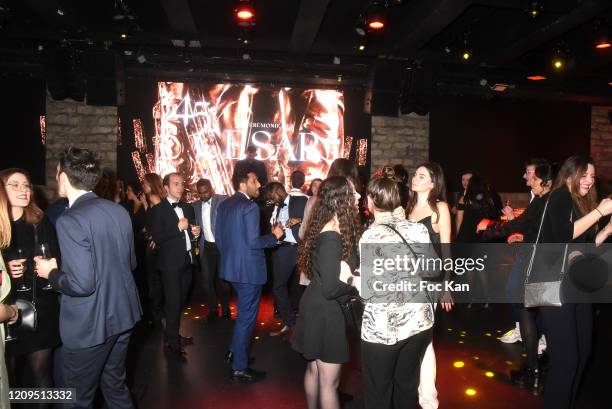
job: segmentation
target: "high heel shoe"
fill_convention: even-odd
[[[513,370],[510,372],[510,376],[512,383],[529,390],[534,394],[538,394],[540,383],[540,374],[538,369],[531,368],[524,365],[520,370]]]

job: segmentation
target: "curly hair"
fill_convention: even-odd
[[[301,246],[298,258],[298,265],[308,278],[312,279],[312,255],[317,243],[319,234],[324,226],[337,215],[342,239],[342,259],[347,260],[350,254],[356,250],[361,228],[357,210],[354,203],[354,186],[345,177],[335,176],[323,181],[320,187],[318,196],[312,211],[303,246]]]

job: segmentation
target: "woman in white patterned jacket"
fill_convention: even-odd
[[[406,278],[406,271],[384,269],[381,275],[368,277],[364,272],[363,263],[368,249],[375,252],[377,257],[394,259],[399,248],[405,254],[410,254],[404,242],[413,243],[430,243],[428,229],[423,224],[407,221],[400,203],[400,195],[396,183],[382,171],[383,175],[370,181],[367,190],[368,209],[374,216],[374,222],[362,236],[360,241],[362,273],[361,282],[362,296],[368,297],[366,287],[373,288],[376,295],[372,296],[366,300],[362,326],[362,365],[365,408],[392,408],[401,409],[418,408],[418,392],[420,364],[425,351],[430,341],[434,319],[432,303],[419,301],[430,299],[430,295],[417,291],[380,291],[371,282],[378,279],[387,284],[398,284]],[[419,284],[413,275],[411,282]]]

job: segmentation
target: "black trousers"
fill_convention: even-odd
[[[218,310],[218,304],[221,304],[222,314],[230,315],[230,305],[231,288],[229,283],[219,278],[220,262],[220,253],[217,246],[214,242],[205,242],[204,249],[200,254],[202,280],[205,298],[209,308],[209,315],[216,315]]]
[[[418,390],[421,362],[426,349],[431,340],[432,330],[428,329],[394,345],[386,345],[362,341],[362,364],[364,405],[364,409],[404,409],[419,408],[418,399]]]
[[[188,252],[184,252],[183,261],[177,260],[177,266],[176,270],[162,270],[161,274],[165,299],[165,308],[166,326],[164,334],[165,342],[179,346],[179,332],[181,313],[181,309],[186,301],[191,281],[191,272],[192,274],[191,259]]]
[[[291,284],[291,279],[295,276],[298,245],[283,244],[275,249],[273,255],[273,291],[277,308],[282,316],[284,325],[291,326],[295,324],[296,320],[289,294],[289,288]]]
[[[107,407],[117,409],[130,409],[134,407],[129,390],[125,382],[126,376],[126,359],[131,330],[126,332],[109,337],[103,344],[92,347],[79,349],[72,349],[65,346],[62,349],[62,365],[65,388],[76,388],[76,402],[64,406],[67,408],[92,408],[94,399],[99,385],[102,391]]]
[[[591,304],[566,304],[560,307],[540,307],[540,314],[542,315],[547,344],[547,350],[550,359],[548,373],[544,390],[544,409],[571,409],[575,408],[577,392],[591,351],[593,326],[593,313]]]
[[[147,281],[148,289],[148,310],[147,314],[151,316],[152,319],[158,323],[163,316],[163,291],[160,271],[157,266],[157,251],[151,248],[147,245],[145,252]]]

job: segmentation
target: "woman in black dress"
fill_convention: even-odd
[[[595,167],[592,159],[584,156],[573,156],[566,161],[561,168],[546,208],[542,228],[540,242],[545,243],[595,243],[600,244],[608,238],[612,231],[612,227],[609,223],[605,228],[597,233],[597,224],[601,218],[612,213],[612,199],[604,199],[597,205],[595,185]],[[578,388],[589,357],[592,343],[593,319],[592,303],[565,303],[560,307],[540,307],[547,339],[547,348],[550,360],[544,395],[544,409],[575,409]]]
[[[299,352],[309,361],[304,378],[304,383],[308,409],[317,409],[319,401],[321,409],[332,409],[339,408],[337,388],[339,384],[341,365],[349,360],[345,321],[339,302],[356,292],[356,288],[340,280],[341,272],[352,271],[356,266],[356,247],[360,231],[356,206],[360,197],[351,182],[342,177],[330,177],[321,184],[319,195],[312,212],[312,216],[305,238],[304,246],[299,255],[299,265],[311,281],[303,295],[300,304],[300,312],[291,341],[294,349]]]
[[[3,251],[12,278],[12,286],[19,297],[31,300],[33,295],[32,286],[36,285],[37,326],[34,332],[20,331],[17,327],[13,332],[17,340],[8,344],[6,350],[10,370],[12,373],[11,380],[14,387],[52,387],[52,350],[60,344],[59,329],[59,305],[57,293],[44,289],[47,281],[33,276],[33,257],[38,254],[37,246],[46,243],[50,256],[59,258],[59,247],[53,226],[43,213],[32,200],[32,185],[26,172],[19,169],[6,169],[0,173],[0,177],[6,189],[10,205],[12,238],[10,246]],[[24,357],[34,376],[33,380],[20,379],[17,372],[19,365],[16,359]],[[18,291],[26,287],[31,289],[27,291]]]

